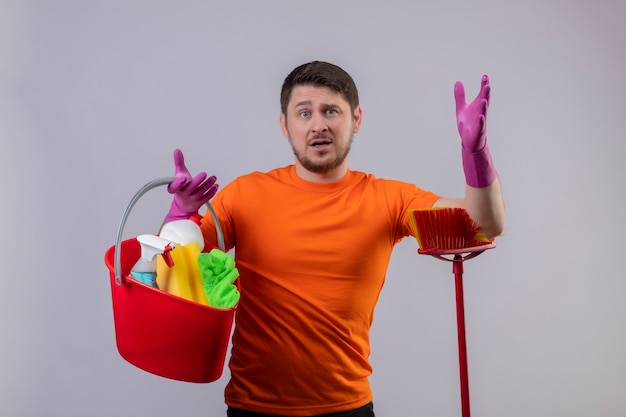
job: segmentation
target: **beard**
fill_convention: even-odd
[[[347,145],[335,147],[336,153],[335,158],[322,162],[317,162],[306,156],[304,151],[301,155],[293,144],[290,137],[289,139],[294,155],[303,167],[307,170],[313,173],[326,173],[342,165],[349,154],[354,137],[352,133]],[[322,157],[329,153],[328,149],[327,150],[317,151],[317,156]],[[337,144],[333,141],[333,145]]]

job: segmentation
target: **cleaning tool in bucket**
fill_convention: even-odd
[[[136,237],[140,244],[141,250],[141,254],[139,259],[131,270],[130,276],[152,287],[159,288],[156,281],[157,273],[157,256],[162,255],[166,267],[173,267],[173,262],[170,253],[177,245],[173,242],[154,235],[144,234]]]
[[[165,224],[160,231],[160,237],[176,242],[177,246],[171,253],[174,266],[170,268],[165,259],[157,259],[157,282],[160,289],[169,293],[201,304],[208,305],[208,301],[204,292],[198,264],[198,256],[204,248],[204,239],[197,221],[185,219],[172,221]]]
[[[203,288],[210,305],[217,308],[231,308],[238,303],[240,296],[238,289],[234,283],[240,274],[235,267],[234,259],[228,254],[213,248],[209,253],[203,253],[198,256],[198,262],[203,284]]]
[[[201,219],[200,215],[197,214],[188,219],[176,220],[165,223],[162,227],[159,233],[160,237],[173,241],[178,244],[185,245],[192,243],[197,243],[200,251],[204,250],[204,238],[199,226]]]
[[[419,246],[418,253],[435,257],[442,260],[452,262],[452,268],[455,279],[459,366],[462,417],[470,417],[469,383],[466,346],[463,286],[463,261],[476,257],[484,251],[495,247],[495,241],[486,238],[476,223],[472,220],[464,209],[456,208],[433,208],[431,209],[409,210],[408,214],[412,229]]]
[[[125,360],[141,369],[159,376],[182,381],[204,383],[215,381],[222,375],[236,307],[225,309],[219,309],[193,302],[173,295],[130,278],[130,271],[140,257],[141,252],[140,243],[134,238],[122,241],[122,236],[127,217],[137,200],[148,191],[156,187],[169,184],[176,179],[171,177],[154,180],[143,186],[132,198],[122,217],[118,231],[116,244],[105,252],[105,265],[109,268],[116,342],[119,353]],[[214,217],[218,242],[223,242],[222,231],[210,205],[209,210]],[[223,245],[219,248],[224,251]]]
[[[208,301],[204,292],[198,264],[198,257],[201,253],[199,246],[195,241],[184,245],[179,244],[170,254],[174,265],[170,268],[167,264],[164,259],[158,259],[157,266],[157,280],[158,286],[161,290],[176,296],[205,305],[209,305]]]

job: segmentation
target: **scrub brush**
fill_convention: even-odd
[[[489,239],[480,231],[480,227],[472,220],[464,209],[458,208],[432,208],[430,209],[409,210],[408,214],[411,227],[419,246],[418,253],[435,257],[442,260],[452,262],[453,266],[452,270],[455,277],[459,366],[462,417],[470,417],[469,383],[466,346],[463,286],[463,261],[474,257],[488,249],[495,247],[495,241]],[[454,255],[451,259],[443,255]]]
[[[494,244],[493,240],[488,239],[481,231],[479,226],[472,220],[464,209],[458,208],[437,207],[428,209],[412,209],[408,211],[409,219],[412,230],[418,242],[420,254],[438,255],[449,254],[456,254],[472,252],[478,247],[489,246],[480,249],[488,249]]]

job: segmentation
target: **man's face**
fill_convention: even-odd
[[[354,112],[351,111],[349,103],[337,92],[330,88],[310,85],[298,85],[293,88],[287,110],[287,115],[282,113],[280,118],[283,135],[289,140],[296,158],[296,163],[311,173],[320,174],[331,174],[335,171],[342,176],[347,168],[347,158],[354,134],[360,130],[362,114],[361,108],[357,107]]]

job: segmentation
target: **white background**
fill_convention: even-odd
[[[464,184],[454,112],[453,85],[459,79],[465,83],[469,100],[476,95],[482,73],[490,74],[492,87],[488,137],[505,192],[508,226],[496,249],[465,264],[465,289],[472,411],[475,416],[626,416],[626,366],[625,187],[626,3],[622,1],[330,1],[71,1],[1,0],[0,5],[0,165],[1,173],[0,416],[224,416],[223,391],[228,372],[216,383],[199,385],[166,380],[138,370],[118,356],[115,344],[108,271],[103,262],[104,251],[113,244],[123,210],[134,193],[150,179],[173,175],[172,149],[182,148],[192,172],[209,171],[225,184],[240,174],[291,164],[294,157],[278,126],[279,90],[283,79],[293,67],[314,59],[333,61],[352,74],[360,90],[365,122],[353,145],[351,168],[410,182],[447,196],[462,196]],[[416,254],[416,242],[406,239],[395,250],[372,330],[373,385],[377,416],[460,416],[453,281],[449,264]],[[143,198],[131,214],[125,238],[156,231],[169,206],[170,196],[162,188]]]

